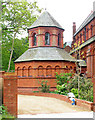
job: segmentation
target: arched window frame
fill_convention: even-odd
[[[39,66],[38,69],[38,76],[40,77],[44,76],[43,67],[44,66]]]
[[[60,67],[61,66],[57,65],[55,67],[55,73],[58,72],[56,73],[60,74]]]
[[[87,28],[87,40],[89,37],[89,28]]]
[[[60,32],[58,35],[58,46],[60,46]]]
[[[82,32],[80,35],[80,44],[82,44]]]
[[[45,34],[45,45],[50,45],[50,34],[51,33],[47,32]]]
[[[36,46],[37,44],[37,36],[35,32],[33,35],[33,46]]]
[[[46,69],[46,74],[47,78],[48,76],[52,76],[52,67],[51,66],[47,66]]]
[[[91,25],[91,38],[93,35],[93,25]]]
[[[32,77],[32,67],[30,65],[28,68],[28,77]]]
[[[85,31],[83,31],[83,41],[82,42],[86,41],[85,40]]]
[[[26,77],[26,70],[25,65],[22,69],[22,77]]]
[[[20,70],[21,70],[19,66],[17,69],[17,76],[20,77]]]

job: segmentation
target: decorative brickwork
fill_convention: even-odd
[[[43,80],[47,80],[48,82],[48,83],[52,89],[55,89],[56,85],[55,76],[56,71],[58,74],[62,73],[71,72],[75,72],[74,67],[75,67],[75,63],[71,62],[57,61],[32,61],[34,62],[30,61],[32,62],[27,62],[15,63],[15,72],[18,77],[18,87],[21,88],[25,88],[23,89],[27,88],[25,89],[31,88],[30,90],[32,90],[32,88],[34,89],[38,87],[40,87],[39,81],[41,82]],[[22,68],[24,67],[25,69]]]
[[[7,73],[8,74],[6,74],[2,77],[4,78],[3,85],[3,104],[7,107],[8,111],[11,115],[17,116],[17,76],[13,75],[11,75]]]
[[[48,46],[49,47],[50,46],[54,46],[58,47],[63,48],[63,30],[59,29],[55,27],[38,27],[36,28],[30,29],[29,32],[29,48],[33,47],[31,48],[35,47]],[[45,33],[47,33],[47,31],[50,35],[50,45],[46,45],[45,42]],[[34,47],[33,42],[34,33],[36,33],[36,39],[37,41],[36,40],[37,43]],[[60,38],[60,42],[58,46],[58,35],[60,32],[60,36],[62,36]]]

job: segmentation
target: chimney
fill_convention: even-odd
[[[73,36],[76,32],[76,24],[77,23],[73,22]]]
[[[93,12],[95,12],[95,0],[93,3]]]

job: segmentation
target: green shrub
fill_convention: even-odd
[[[93,103],[93,84],[91,79],[89,79],[81,78],[80,83],[79,94],[79,98],[82,99],[89,101],[92,101]]]
[[[55,77],[56,76],[57,85],[63,85],[63,84],[68,82],[71,78],[72,77],[72,73],[62,73],[59,75],[56,73]]]
[[[75,96],[77,99],[78,97],[78,89],[72,88],[71,91]]]
[[[92,80],[90,79],[85,78],[84,76],[82,77],[81,77],[77,74],[68,73],[64,73],[59,75],[56,73],[56,78],[57,84],[56,88],[58,89],[54,92],[58,92],[56,93],[65,95],[69,92],[70,92],[74,93],[75,97],[81,99],[93,102],[93,87]],[[79,84],[78,82],[79,79]],[[79,88],[79,93],[78,91]]]
[[[6,108],[3,104],[1,107],[0,105],[0,114],[2,114],[2,117],[0,117],[0,118],[4,118],[4,119],[7,118],[15,118],[15,117],[9,114],[7,110],[7,106]],[[3,119],[2,119],[2,120],[3,120]]]
[[[56,92],[60,94],[65,95],[68,93],[67,88],[67,84],[65,83],[62,85],[58,85],[56,86],[57,90],[55,90]]]
[[[40,84],[41,84],[41,87],[38,88],[42,90],[40,91],[45,93],[48,92],[49,92],[50,86],[48,85],[47,84],[48,81],[46,80],[47,81],[42,80]]]

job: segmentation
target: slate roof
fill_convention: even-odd
[[[88,66],[87,65],[85,61],[83,60],[77,60],[77,61],[79,64],[79,66],[84,67]]]
[[[80,32],[89,22],[95,18],[95,11],[93,12],[91,12],[88,16],[80,26],[76,31],[76,34],[75,32],[74,36]]]
[[[56,27],[64,30],[60,24],[51,16],[49,12],[45,11],[39,16],[39,18],[27,29],[35,28],[36,27],[40,27],[38,26],[43,27],[41,26],[46,27]]]
[[[36,60],[50,60],[54,61],[58,60],[61,61],[59,60],[68,61],[72,61],[72,62],[76,61],[73,57],[66,52],[63,48],[51,47],[40,47],[36,48],[33,48],[29,49],[18,58],[15,62],[31,61]]]

